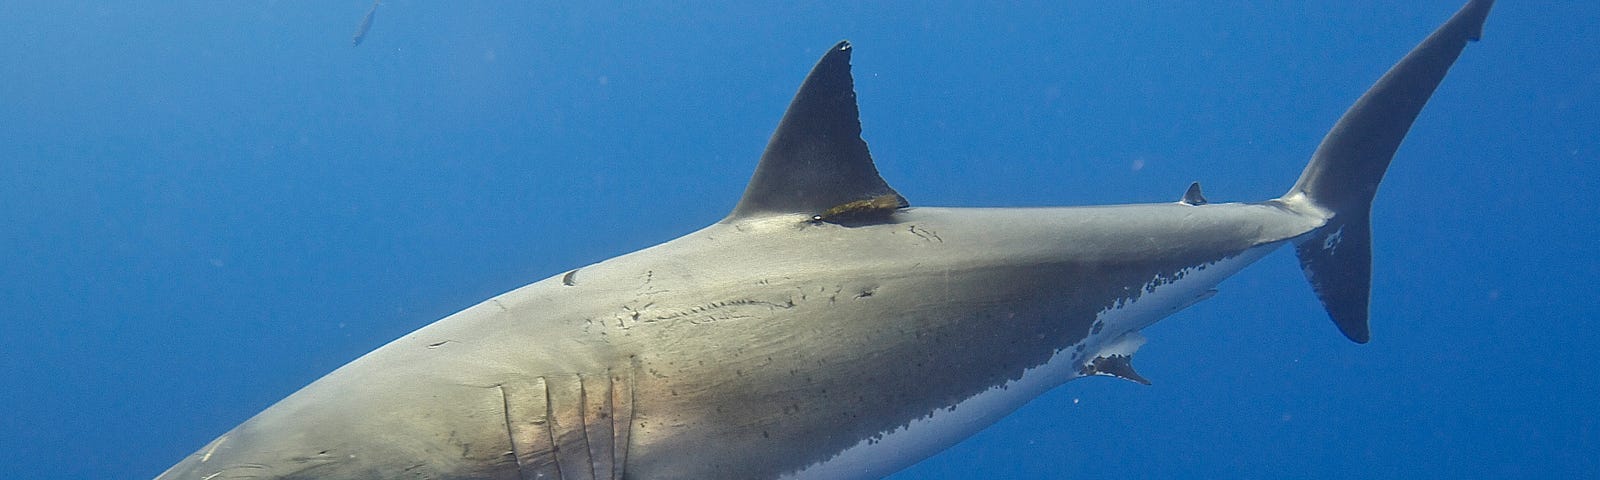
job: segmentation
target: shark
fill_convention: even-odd
[[[211,441],[157,479],[867,479],[884,477],[959,442],[1045,392],[1073,379],[1105,375],[1147,384],[1130,361],[1145,340],[1140,330],[1213,294],[1221,281],[1274,250],[1291,246],[1334,326],[1353,342],[1367,343],[1372,247],[1368,215],[1379,184],[1405,134],[1466,44],[1478,38],[1493,1],[1472,0],[1392,67],[1333,125],[1295,183],[1281,197],[1253,203],[1209,203],[1196,184],[1170,203],[1032,208],[942,208],[914,206],[880,176],[862,138],[847,41],[829,48],[807,77],[775,130],[738,205],[724,219],[675,240],[555,275],[505,293],[416,330],[335,370]]]

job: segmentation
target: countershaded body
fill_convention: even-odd
[[[1061,354],[1087,360],[1122,332],[1093,325],[1103,311],[1131,307],[1145,293],[1177,278],[1173,265],[1204,265],[1258,246],[1277,244],[1316,225],[1274,205],[1199,206],[1169,205],[1040,209],[907,209],[890,222],[858,227],[814,223],[799,215],[718,224],[672,242],[577,270],[569,287],[558,276],[507,293],[415,332],[340,369],[231,433],[211,453],[217,460],[235,451],[298,449],[302,463],[275,465],[271,472],[284,478],[317,474],[321,465],[347,464],[399,454],[416,460],[416,465],[377,464],[360,470],[385,479],[421,469],[438,478],[518,478],[507,402],[548,396],[558,383],[584,386],[583,395],[569,395],[568,406],[585,405],[602,396],[612,413],[556,426],[545,436],[582,435],[590,453],[620,426],[592,429],[587,423],[626,421],[627,466],[652,478],[773,478],[828,459],[864,438],[899,427],[1011,380]],[[379,438],[387,453],[375,456],[367,442]],[[351,425],[349,411],[367,412],[362,422]],[[323,443],[336,438],[361,439],[362,444]],[[1140,242],[1121,241],[1130,232],[1146,239]],[[234,470],[260,476],[260,467]],[[1283,228],[1238,228],[1265,223]]]
[[[355,360],[221,436],[162,475],[160,479],[533,479],[742,479],[882,477],[959,441],[1049,389],[1079,376],[1108,375],[1144,382],[1130,364],[1143,328],[1210,295],[1221,280],[1280,246],[1294,244],[1314,287],[1340,329],[1353,340],[1366,341],[1367,206],[1401,134],[1487,13],[1489,2],[1472,2],[1395,67],[1335,126],[1295,187],[1280,198],[1257,203],[1208,203],[1194,185],[1174,203],[1070,208],[974,209],[912,207],[878,175],[860,135],[849,65],[849,44],[836,45],[817,65],[785,115],[739,205],[728,218],[685,237],[536,282],[447,317]]]

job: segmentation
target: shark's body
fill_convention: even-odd
[[[1293,243],[1314,286],[1341,332],[1365,342],[1369,247],[1367,209],[1384,169],[1407,128],[1466,42],[1476,37],[1491,2],[1473,1],[1396,66],[1338,123],[1288,195],[1256,204],[1207,204],[1197,188],[1169,204],[1020,209],[912,208],[879,177],[861,140],[848,64],[849,46],[842,43],[823,57],[790,107],[740,204],[728,218],[687,236],[519,288],[429,325],[342,367],[218,438],[162,475],[159,479],[535,479],[703,479],[878,478],[968,437],[1053,386],[1086,375],[1111,375],[1142,382],[1128,361],[1143,340],[1139,330],[1209,295],[1220,281],[1274,249]]]

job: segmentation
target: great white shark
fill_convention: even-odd
[[[553,276],[498,296],[417,330],[335,370],[200,448],[158,479],[864,479],[885,476],[962,440],[1051,388],[1080,377],[1102,375],[1144,382],[1130,364],[1144,327],[1209,296],[1220,281],[1280,247],[1293,245],[1312,287],[1339,331],[1355,342],[1367,342],[1370,256],[1369,210],[1379,182],[1411,124],[1466,44],[1477,38],[1493,1],[1473,0],[1410,52],[1357,101],[1324,138],[1296,183],[1282,197],[1254,203],[1207,203],[1196,185],[1172,203],[1052,208],[914,208],[879,176],[861,135],[846,42],[830,48],[808,76],[776,129],[742,198],[727,218],[678,239]]]

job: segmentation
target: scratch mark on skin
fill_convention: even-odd
[[[257,470],[267,469],[265,465],[251,463],[249,464],[243,464],[227,467],[210,475],[203,477],[202,480],[210,480],[224,474],[229,474],[229,478],[257,478],[259,475],[250,475],[234,474],[229,471],[244,469]]]
[[[920,227],[917,225],[912,225],[908,228],[910,232],[928,241],[932,242],[943,243],[942,238],[935,232],[924,227]]]
[[[440,347],[448,343],[455,342],[452,340],[445,340],[430,344],[426,347],[432,349]]]
[[[579,270],[575,269],[564,274],[562,278],[562,284],[565,286],[575,286],[575,276],[578,271]]]
[[[229,438],[225,435],[217,439],[206,451],[200,460],[201,464],[207,462],[218,448]]]
[[[642,297],[654,296],[671,292],[671,290],[659,288],[653,284],[654,278],[654,270],[648,270],[638,277],[642,282],[638,287],[638,295]]]
[[[687,310],[668,313],[656,316],[648,321],[661,321],[707,313],[717,309],[746,306],[766,306],[772,309],[786,309],[794,307],[794,302],[791,300],[781,304],[774,302],[751,299],[738,299],[732,300],[715,302],[691,307]],[[717,319],[713,316],[707,316],[708,319]],[[733,319],[741,316],[734,316]]]
[[[509,311],[509,309],[505,306],[497,299],[491,299],[491,302],[503,312]]]
[[[618,327],[624,329],[630,328],[629,321],[633,325],[637,325],[641,322],[642,312],[654,305],[654,301],[635,308],[624,304],[621,308],[626,312],[626,316],[617,316]]]

